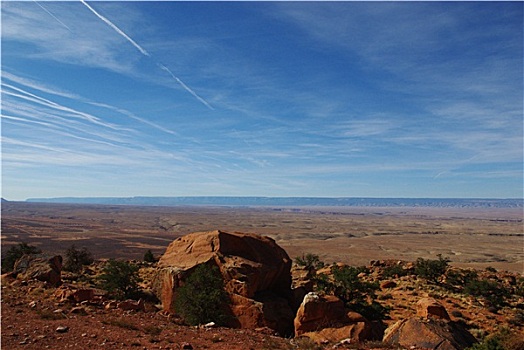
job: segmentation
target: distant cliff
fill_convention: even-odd
[[[453,198],[389,198],[325,197],[239,197],[217,196],[188,196],[186,197],[71,197],[49,198],[31,198],[25,201],[30,202],[64,203],[93,204],[128,205],[161,206],[260,206],[279,207],[328,206],[376,207],[449,207],[453,208],[462,207],[495,208],[524,208],[524,199],[487,199]]]

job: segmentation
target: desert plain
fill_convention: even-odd
[[[192,232],[216,230],[263,234],[273,238],[292,258],[310,252],[318,255],[325,263],[341,262],[356,266],[368,264],[372,260],[390,259],[412,261],[420,257],[427,259],[434,258],[439,254],[450,259],[450,265],[482,269],[489,267],[524,274],[524,233],[522,208],[370,207],[269,207],[137,206],[3,202],[2,207],[1,247],[4,253],[10,246],[23,242],[36,246],[47,254],[63,254],[73,244],[78,248],[87,247],[97,259],[119,258],[130,259],[142,259],[146,251],[150,250],[157,256],[163,254],[169,243],[179,237]]]

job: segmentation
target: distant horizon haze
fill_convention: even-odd
[[[186,205],[205,206],[267,206],[284,207],[295,206],[299,207],[318,206],[355,207],[359,206],[364,207],[485,207],[508,208],[524,208],[524,199],[509,198],[505,199],[481,198],[380,198],[358,197],[279,197],[235,196],[196,196],[162,197],[135,196],[137,197],[69,197],[47,198],[29,198],[24,202],[40,203],[83,204],[118,205],[172,206],[182,206]]]

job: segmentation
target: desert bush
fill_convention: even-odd
[[[1,260],[1,273],[7,273],[12,271],[15,263],[19,259],[24,255],[29,254],[40,254],[41,250],[33,246],[31,246],[24,242],[22,242],[15,246],[10,247],[8,251],[4,255]]]
[[[336,296],[348,303],[359,303],[366,302],[368,297],[374,297],[375,291],[379,289],[378,283],[367,282],[362,280],[359,276],[360,273],[365,271],[365,268],[359,268],[351,266],[342,266],[344,267],[333,266],[332,271],[334,282],[333,291]]]
[[[187,278],[184,285],[179,288],[177,297],[175,301],[175,308],[178,314],[180,314],[186,323],[193,325],[204,324],[210,322],[214,322],[219,325],[224,325],[228,322],[227,306],[229,299],[227,294],[224,289],[224,283],[221,274],[216,266],[209,266],[202,264],[195,269]]]
[[[81,249],[77,249],[74,244],[66,251],[65,257],[65,261],[63,266],[63,270],[77,273],[81,271],[84,265],[91,265],[94,261],[92,254],[88,250],[88,249],[84,247]]]
[[[524,297],[524,277],[519,277],[517,281],[514,294],[515,294],[519,296]]]
[[[382,278],[396,278],[408,275],[408,271],[404,269],[401,265],[393,265],[387,267],[383,269],[382,274],[381,273]]]
[[[343,300],[348,308],[361,314],[370,320],[382,320],[386,318],[390,310],[383,306],[375,300],[376,296],[375,292],[380,288],[378,282],[368,282],[363,280],[359,277],[360,273],[365,272],[367,268],[363,267],[342,266],[344,267],[333,266],[332,270],[333,276],[333,284],[330,288],[336,296]]]
[[[139,267],[129,262],[110,259],[105,264],[102,269],[102,273],[98,278],[98,283],[100,287],[106,290],[116,299],[136,298],[139,294],[139,290],[138,283],[142,281],[138,274]]]
[[[143,261],[148,262],[153,263],[157,261],[154,255],[150,249],[149,250],[148,249],[144,255]]]
[[[468,282],[464,288],[464,293],[477,297],[483,298],[489,302],[491,306],[497,309],[503,306],[506,298],[510,295],[508,291],[504,286],[498,284],[497,282],[484,279],[476,279]]]
[[[438,283],[440,277],[444,275],[448,267],[448,263],[450,262],[449,258],[443,258],[441,254],[437,254],[438,259],[436,260],[418,258],[415,263],[414,270],[415,274],[431,282]]]
[[[502,328],[497,332],[493,334],[488,336],[481,342],[476,344],[470,347],[465,350],[520,350],[524,348],[524,336],[507,328]]]
[[[309,277],[313,277],[318,269],[319,269],[325,266],[324,262],[321,261],[318,255],[311,253],[307,253],[300,256],[302,257],[297,257],[295,258],[295,262],[298,266],[303,267],[308,270],[308,275]]]
[[[313,278],[314,287],[315,291],[320,292],[318,293],[328,294],[332,292],[333,287],[333,283],[330,281],[329,276],[323,273],[319,273],[321,274],[316,274]]]
[[[448,269],[445,274],[446,282],[444,286],[446,289],[453,290],[460,292],[463,291],[464,287],[473,281],[478,280],[478,274],[476,271],[472,270],[452,269]]]

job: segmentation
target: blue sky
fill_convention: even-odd
[[[251,196],[469,197],[522,198],[523,192],[523,2],[171,2],[31,2],[2,2],[2,196],[15,201],[33,197],[84,196],[173,196],[210,195]]]

